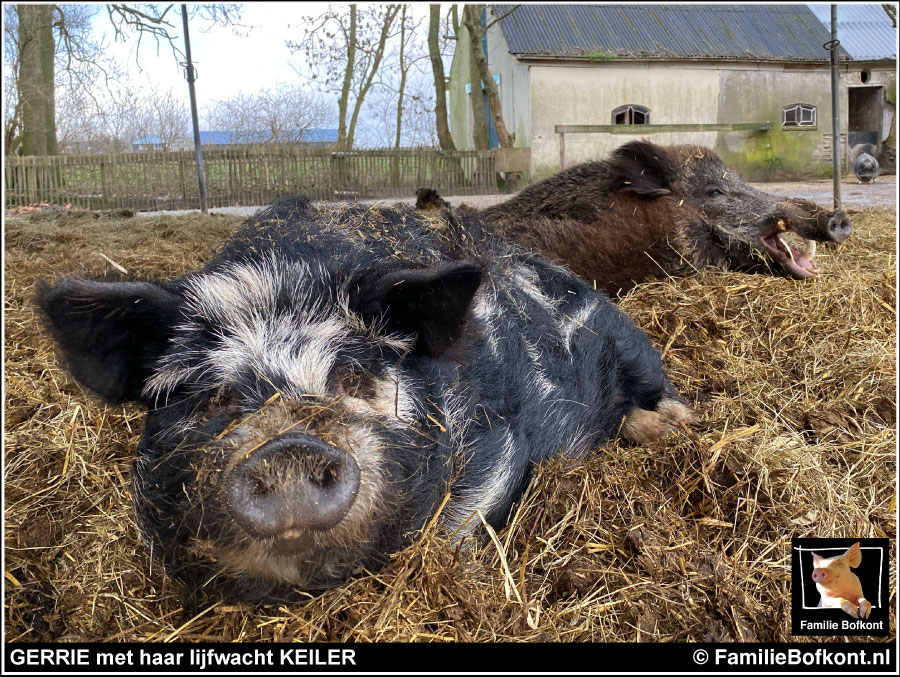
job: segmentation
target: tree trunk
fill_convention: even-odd
[[[472,34],[468,27],[467,19],[471,6],[467,5],[463,11],[463,24],[467,29],[470,38],[467,45],[462,45],[460,40],[457,41],[457,49],[468,49],[469,63],[470,100],[473,121],[473,139],[474,149],[485,150],[489,148],[489,132],[485,116],[484,105],[480,73],[477,66],[475,52],[481,50],[480,41],[475,48],[475,44],[471,38]],[[475,9],[477,19],[480,23],[480,17],[477,13]]]
[[[500,98],[496,84],[491,76],[482,46],[483,33],[481,23],[481,12],[484,5],[466,5],[463,15],[465,24],[469,32],[472,49],[476,69],[487,93],[490,108],[500,147],[505,148],[511,147],[512,143],[503,119]]]
[[[350,4],[350,30],[347,42],[347,65],[345,69],[344,79],[339,100],[339,120],[338,137],[336,145],[337,150],[344,150],[348,148],[347,140],[348,134],[346,121],[349,96],[355,64],[356,48],[357,16],[357,4]]]
[[[401,136],[403,109],[403,100],[407,76],[407,68],[404,63],[404,55],[406,35],[406,4],[402,4],[401,25],[399,61],[400,69],[400,82],[399,86],[396,119],[395,148],[399,149],[401,141]]]
[[[46,155],[57,155],[57,140],[55,110],[55,45],[53,29],[53,5],[41,5],[41,57],[42,88],[44,95],[45,126],[46,134]]]
[[[16,7],[18,15],[18,34],[20,67],[17,85],[19,100],[22,106],[22,155],[46,155],[48,146],[46,118],[47,108],[41,59],[42,55],[41,45],[43,32],[41,28],[42,17],[45,13],[45,6],[20,4]]]
[[[444,69],[440,51],[439,37],[440,23],[440,4],[431,4],[428,39],[428,48],[434,77],[436,127],[441,150],[456,150],[449,130]]]
[[[373,82],[383,57],[387,40],[393,20],[396,18],[400,8],[398,5],[391,5],[387,9],[379,40],[378,46],[376,50],[371,70],[356,99],[352,116],[347,134],[347,149],[353,148],[355,129],[360,111],[365,97]]]

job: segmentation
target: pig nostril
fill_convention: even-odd
[[[251,494],[257,496],[265,496],[271,494],[273,491],[273,487],[271,484],[258,479],[255,479],[253,483],[251,490]]]
[[[322,472],[321,476],[310,478],[314,483],[323,488],[327,488],[339,483],[340,481],[339,469],[332,467],[328,467]]]

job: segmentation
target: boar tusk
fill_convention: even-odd
[[[802,253],[812,260],[816,252],[816,241],[811,239],[805,241],[805,244]]]
[[[792,262],[795,262],[791,246],[780,236],[778,238],[781,243],[784,247],[788,254]]]

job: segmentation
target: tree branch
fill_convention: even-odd
[[[496,18],[484,27],[483,32],[487,32],[487,30],[507,17],[518,9],[522,5],[516,5],[502,15]]]

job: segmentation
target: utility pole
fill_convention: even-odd
[[[840,80],[838,68],[839,48],[839,41],[837,37],[837,5],[831,4],[831,41],[827,43],[830,47],[831,67],[832,111],[832,150],[833,172],[833,197],[835,209],[841,209],[841,190],[840,186],[841,170],[840,123]]]
[[[185,73],[189,86],[193,132],[197,169],[201,212],[207,215],[208,209],[205,175],[199,130],[198,114],[194,84],[196,79],[196,74],[192,64],[188,23],[188,15],[186,5],[182,4],[181,8],[184,36],[186,58],[185,67]]]

